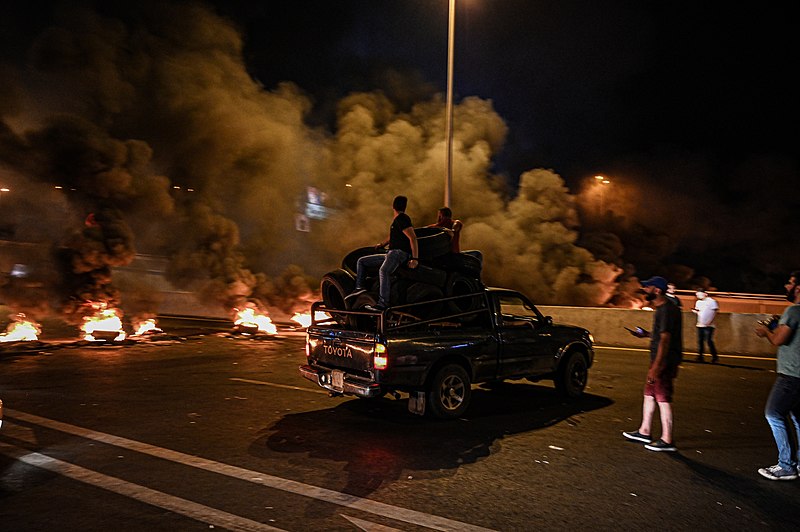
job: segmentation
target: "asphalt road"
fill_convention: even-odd
[[[599,347],[585,398],[571,404],[559,401],[550,383],[509,382],[491,390],[476,387],[471,408],[463,419],[441,423],[407,413],[407,398],[372,401],[330,397],[299,376],[297,368],[304,359],[302,334],[256,339],[193,332],[184,336],[119,346],[43,343],[25,350],[0,349],[0,396],[7,411],[0,435],[0,530],[291,530],[611,530],[653,528],[664,530],[781,530],[800,525],[800,482],[772,482],[758,476],[756,469],[776,462],[776,451],[762,409],[774,376],[772,360],[723,357],[720,365],[685,363],[676,382],[675,431],[679,453],[654,453],[623,439],[620,433],[638,426],[646,352]]]

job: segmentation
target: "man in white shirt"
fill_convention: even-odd
[[[719,309],[719,306],[716,300],[709,296],[704,288],[698,288],[696,294],[697,300],[692,311],[696,314],[697,320],[696,326],[697,330],[698,349],[697,362],[703,362],[704,346],[707,342],[712,359],[711,362],[715,364],[718,360],[717,352],[713,337],[715,329],[714,321]]]

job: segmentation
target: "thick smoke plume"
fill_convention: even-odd
[[[314,103],[291,81],[266,89],[250,76],[244,62],[242,36],[235,26],[199,3],[150,2],[122,5],[88,2],[53,11],[51,24],[20,45],[24,53],[10,54],[0,66],[0,145],[0,176],[14,191],[15,207],[1,213],[15,240],[54,244],[36,288],[4,287],[4,298],[17,305],[46,291],[53,308],[69,316],[88,299],[99,299],[126,307],[113,283],[113,268],[130,264],[137,252],[170,257],[167,275],[175,286],[194,290],[208,301],[229,309],[251,299],[286,310],[313,298],[319,275],[336,267],[346,251],[384,239],[390,221],[392,196],[405,193],[410,199],[408,212],[417,226],[432,223],[441,204],[444,168],[444,104],[439,96],[400,110],[380,91],[352,94],[339,102],[335,128],[329,132],[307,126],[306,119]],[[484,250],[484,282],[523,289],[541,303],[603,304],[614,293],[620,266],[594,256],[578,243],[578,220],[575,199],[554,171],[532,170],[519,177],[519,190],[509,191],[504,178],[490,173],[492,159],[502,148],[508,128],[488,100],[465,98],[455,108],[454,213],[466,223],[462,246]],[[309,233],[294,229],[309,185],[325,192],[328,220],[311,220]],[[140,308],[146,297],[130,303]]]

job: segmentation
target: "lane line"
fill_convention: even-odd
[[[329,392],[321,389],[313,389],[290,385],[286,385],[255,380],[240,378],[230,378],[229,380],[246,383],[273,387],[292,390],[308,392],[326,395],[329,395]]]
[[[402,530],[360,519],[342,514],[339,515],[345,519],[364,532],[403,532]]]
[[[245,532],[282,531],[284,529],[277,528],[210,507],[97,472],[54,458],[5,443],[0,442],[0,453],[31,466],[47,470],[83,483],[98,487],[138,501],[182,515],[201,522],[231,530]]]
[[[442,531],[459,531],[494,532],[489,529],[474,525],[339,492],[235,466],[230,465],[133,440],[84,428],[15,410],[6,410],[6,417],[122,448],[230,477],[263,486],[350,508],[404,522]]]

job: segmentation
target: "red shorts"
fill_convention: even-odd
[[[654,383],[646,383],[644,390],[644,395],[647,396],[654,397],[657,402],[671,403],[673,394],[673,382],[677,374],[677,367],[673,368],[668,368],[659,375],[656,378]]]

